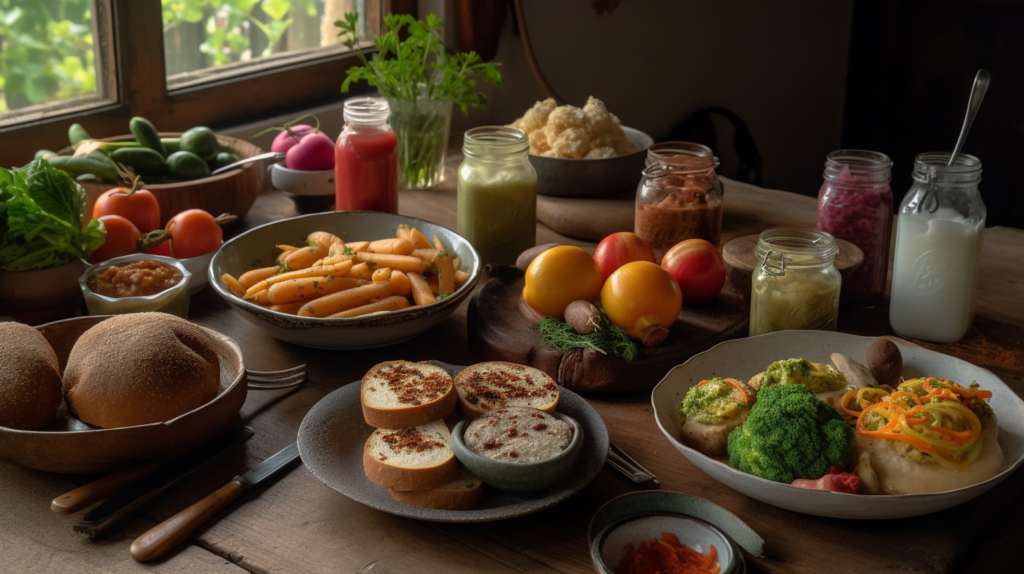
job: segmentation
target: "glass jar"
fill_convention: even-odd
[[[709,148],[699,144],[684,142],[666,142],[653,145],[649,149],[643,176],[638,187],[636,202],[634,232],[652,246],[658,260],[672,247],[684,239],[699,238],[704,239],[717,246],[720,238],[722,218],[722,185],[715,172],[718,162]]]
[[[975,156],[960,153],[954,166],[947,167],[950,153],[932,152],[919,155],[915,161],[912,186],[901,205],[897,217],[896,245],[890,306],[890,325],[901,336],[939,343],[954,343],[963,337],[973,320],[978,266],[987,211],[978,189],[982,171],[981,161]]]
[[[829,154],[825,163],[824,181],[818,196],[817,229],[857,245],[864,253],[863,263],[842,282],[842,300],[844,306],[872,307],[879,304],[884,298],[888,274],[888,266],[893,216],[893,198],[890,186],[892,162],[888,156],[878,152],[862,150],[838,150]]]
[[[364,210],[398,214],[398,167],[397,138],[388,123],[390,109],[386,100],[380,98],[360,97],[345,101],[343,112],[345,125],[337,141],[335,155],[336,211]]]
[[[399,160],[399,184],[404,189],[427,189],[438,185],[444,178],[445,155],[447,150],[453,104],[452,100],[435,100],[424,98],[409,100],[392,98],[388,100],[392,113],[390,122],[401,143],[398,148]]]
[[[837,326],[839,300],[842,280],[833,263],[838,250],[835,238],[827,232],[781,228],[772,228],[761,233],[756,250],[757,261],[752,279],[751,307],[749,329],[750,336],[791,329],[835,330]]]
[[[504,126],[485,126],[468,130],[464,137],[463,151],[465,158],[459,167],[457,189],[458,231],[479,251],[483,263],[514,264],[521,252],[536,245],[536,231],[537,175],[528,158],[529,144],[527,135],[523,130]]]

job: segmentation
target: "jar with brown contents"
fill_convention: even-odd
[[[164,291],[176,285],[182,280],[183,276],[181,272],[173,266],[154,260],[142,260],[119,266],[110,266],[99,270],[91,279],[88,286],[96,294],[114,298],[137,297],[150,296]]]
[[[720,238],[722,219],[722,185],[715,172],[718,163],[711,150],[703,145],[685,142],[666,142],[651,146],[637,194],[634,229],[636,234],[649,243],[659,258],[679,241],[695,238],[705,239],[717,246]]]

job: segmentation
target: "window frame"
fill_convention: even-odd
[[[97,70],[115,91],[106,97],[114,102],[72,111],[59,110],[45,117],[0,127],[0,165],[7,167],[29,162],[36,150],[62,148],[71,124],[80,122],[95,139],[128,134],[127,124],[131,117],[142,116],[150,120],[162,131],[183,131],[193,126],[204,125],[215,129],[250,122],[266,116],[294,113],[342,99],[340,88],[346,69],[360,62],[356,51],[333,52],[274,67],[255,66],[253,71],[168,91],[163,40],[162,8],[160,0],[97,0],[109,9],[113,39],[113,64]],[[416,14],[416,0],[382,0],[382,12]]]

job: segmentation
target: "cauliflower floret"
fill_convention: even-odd
[[[632,154],[640,151],[638,146],[624,137],[623,137],[622,141],[618,143],[615,147],[615,156],[622,156]]]
[[[573,159],[581,159],[586,156],[590,148],[589,137],[585,129],[578,127],[563,130],[551,144],[551,151],[557,157]],[[551,128],[550,122],[547,128],[550,142]]]
[[[551,112],[547,119],[547,128],[549,131],[549,139],[552,129],[559,131],[575,128],[585,129],[586,125],[586,117],[582,109],[567,105],[556,108]]]
[[[615,157],[618,155],[615,149],[609,146],[603,146],[601,147],[596,147],[587,154],[584,159],[606,159]]]
[[[548,120],[548,117],[557,106],[555,99],[549,98],[543,101],[539,101],[525,113],[523,117],[513,122],[512,126],[522,129],[529,134],[544,127]]]
[[[551,149],[551,145],[548,138],[547,133],[544,129],[538,129],[528,133],[530,148],[530,154],[535,155],[542,155]]]

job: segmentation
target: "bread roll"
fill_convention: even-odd
[[[363,460],[365,473],[370,480],[383,487],[398,491],[435,489],[455,479],[459,471],[459,465],[450,446],[450,433],[443,421],[435,421],[418,427],[394,430],[378,429],[371,434],[364,446]]]
[[[543,371],[529,366],[506,362],[495,361],[475,364],[464,369],[455,379],[455,387],[459,397],[459,404],[464,415],[475,418],[490,410],[502,407],[520,406],[533,408],[547,412],[555,412],[560,395],[557,383]]]
[[[43,426],[55,418],[62,401],[62,390],[58,359],[54,351],[40,332],[24,324],[13,322],[0,323],[0,426],[22,430],[33,430]]]
[[[446,510],[470,510],[476,508],[483,499],[484,491],[484,484],[467,470],[463,468],[457,478],[448,483],[434,489],[415,491],[397,491],[390,488],[389,492],[396,501],[406,504],[426,508]]]
[[[206,333],[190,322],[165,313],[138,313],[115,316],[102,322],[85,332],[76,343],[69,356],[64,376],[68,406],[83,422],[103,428],[115,428],[168,421],[203,405],[214,399],[218,395],[220,374],[219,358],[214,343]]]

